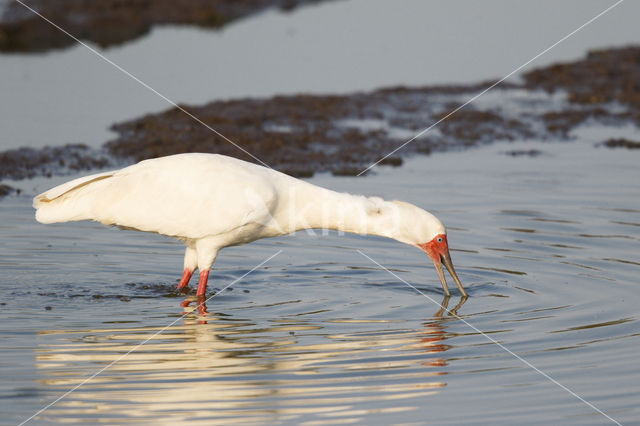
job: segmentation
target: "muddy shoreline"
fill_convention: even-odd
[[[447,114],[493,82],[484,82],[472,85],[386,88],[371,92],[342,95],[311,95],[277,96],[265,99],[242,99],[212,102],[201,106],[181,105],[185,109],[270,166],[298,177],[308,177],[317,172],[330,172],[336,175],[355,175],[430,125],[444,118]],[[486,102],[481,98],[445,119],[430,131],[383,161],[381,165],[400,166],[405,156],[466,148],[501,140],[514,141],[532,139],[559,141],[570,138],[572,129],[590,120],[615,126],[640,124],[640,46],[591,51],[584,59],[537,69],[524,74],[521,83],[504,83],[492,90],[494,102]],[[39,149],[25,148],[0,152],[0,179],[20,179],[73,173],[82,170],[121,166],[149,158],[185,152],[208,152],[226,154],[254,162],[255,160],[178,109],[174,108],[158,114],[151,114],[112,125],[119,137],[105,143],[100,150],[77,144]],[[637,141],[615,142],[603,141],[602,145],[611,148],[635,148]]]
[[[92,42],[104,48],[117,45],[134,40],[149,33],[155,25],[194,25],[205,28],[218,29],[236,20],[273,8],[288,11],[305,4],[314,3],[328,0],[236,0],[232,1],[218,0],[103,0],[97,1],[75,0],[21,0],[27,5],[76,37],[84,41]],[[17,2],[10,1],[0,19],[0,52],[43,52],[53,49],[65,48],[75,44],[74,40]]]

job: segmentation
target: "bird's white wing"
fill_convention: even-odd
[[[114,171],[111,171],[82,177],[65,183],[55,187],[35,197],[33,201],[33,207],[37,209],[44,203],[50,202],[63,195],[67,192],[95,181],[110,177],[116,172]]]
[[[106,176],[79,181],[74,189],[71,181],[68,188],[58,187],[48,192],[64,194],[58,198],[61,209],[70,209],[70,220],[92,219],[103,223],[184,238],[194,239],[226,233],[249,223],[267,223],[277,202],[277,192],[270,180],[276,172],[231,158],[212,154],[183,154],[144,161]]]

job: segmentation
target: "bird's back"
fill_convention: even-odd
[[[81,220],[94,220],[109,225],[115,225],[184,238],[194,239],[230,232],[247,224],[267,221],[278,203],[278,185],[289,177],[269,169],[229,157],[213,154],[180,154],[145,161],[123,169],[89,176],[66,183],[37,196],[34,200],[37,220],[45,223]]]

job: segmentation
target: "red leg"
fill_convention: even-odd
[[[185,268],[183,272],[183,274],[180,281],[178,285],[178,290],[182,289],[183,288],[188,285],[188,283],[192,275],[193,271],[190,270]]]
[[[202,297],[205,295],[208,278],[209,273],[209,269],[205,271],[200,271],[197,290],[197,297]]]

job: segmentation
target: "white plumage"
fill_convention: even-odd
[[[209,271],[219,250],[224,247],[243,244],[262,238],[287,234],[302,229],[323,228],[388,237],[423,249],[433,260],[447,296],[447,289],[440,264],[446,265],[462,294],[466,296],[451,264],[444,226],[435,216],[409,203],[340,193],[319,187],[267,168],[222,155],[193,153],[176,155],[143,161],[120,170],[96,174],[67,182],[35,197],[36,219],[43,223],[88,220],[180,238],[186,245],[183,275],[178,288],[184,287],[195,269],[201,270],[197,295],[204,296]]]

